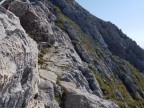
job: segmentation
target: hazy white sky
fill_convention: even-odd
[[[113,23],[121,29],[128,36],[134,40],[143,48],[144,48],[144,0],[88,0],[74,0],[76,1],[82,6],[86,9],[91,13],[96,16],[106,21],[109,21]]]

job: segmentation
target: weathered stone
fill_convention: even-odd
[[[75,83],[70,83],[62,82],[62,84],[65,88],[66,87],[67,90],[65,102],[65,106],[63,107],[68,108],[118,108],[118,106],[111,102],[107,101],[104,100],[95,95],[89,93],[85,91],[83,91],[76,87],[77,86],[73,84]]]
[[[54,108],[59,108],[59,104],[58,103],[55,99],[55,93],[56,89],[58,92],[58,88],[57,90],[56,87],[57,75],[55,73],[47,71],[47,70],[40,69],[39,71],[40,75],[40,79],[39,90],[39,98],[38,96],[39,103],[40,105],[47,106]],[[44,108],[40,106],[38,106],[41,108]]]
[[[79,39],[79,33],[74,29],[73,28],[71,25],[66,22],[64,25],[66,30],[67,30],[68,33],[72,41],[74,41],[78,42],[79,41],[78,37]]]
[[[127,86],[130,91],[131,95],[135,98],[135,97],[137,93],[137,87],[134,83],[132,79],[128,76],[126,76],[125,81],[125,82]]]
[[[83,45],[77,44],[75,46],[78,53],[82,59],[84,61],[88,63],[92,62],[92,60],[88,54],[82,46]]]
[[[38,85],[37,87],[38,79],[38,58],[38,51],[36,42],[31,39],[25,32],[21,25],[19,20],[15,15],[1,7],[0,8],[0,77],[1,75],[0,82],[0,108],[30,108],[34,107],[34,103],[38,103],[34,100],[34,95],[38,93]]]
[[[128,96],[129,92],[128,85],[127,87],[123,78],[128,75],[131,76],[132,71],[125,61],[117,57],[113,56],[109,50],[104,37],[102,33],[106,23],[95,17],[91,15],[85,10],[81,7],[73,0],[31,0],[31,2],[27,2],[30,0],[15,0],[8,5],[8,9],[20,18],[21,24],[29,35],[39,44],[40,54],[38,58],[44,60],[43,64],[39,64],[39,77],[38,92],[34,92],[35,90],[31,85],[37,84],[35,79],[35,82],[23,88],[33,88],[28,91],[25,96],[21,95],[23,100],[20,100],[18,106],[13,106],[16,108],[20,108],[21,103],[28,103],[27,107],[31,108],[31,106],[35,107],[46,108],[44,107],[57,108],[61,107],[72,108],[115,108],[119,107],[112,102],[102,99],[103,95],[101,89],[106,83],[106,87],[111,88],[111,84],[113,84],[112,95],[116,95],[122,99],[119,92],[115,92],[115,88],[118,88],[116,84],[112,82],[114,81],[123,82],[126,87],[128,90],[124,90]],[[23,85],[29,83],[34,77],[29,76],[33,72],[30,64],[23,71],[24,74],[20,75],[19,81]],[[1,36],[2,38],[10,34],[11,34],[11,30],[5,32],[6,24],[4,28],[2,24],[1,31],[2,35]],[[14,105],[13,104],[21,92],[19,92],[11,96],[14,100],[10,102],[8,108],[14,108],[10,105]],[[64,24],[65,29],[61,30],[55,23],[57,19],[61,19],[60,23]],[[3,81],[10,77],[0,75],[0,79],[2,84],[6,81]],[[22,60],[30,62],[25,64],[33,63],[33,57],[27,60],[27,56],[30,56],[26,54],[26,59]],[[11,59],[9,62],[13,68],[11,73],[15,71],[15,64],[11,63]],[[121,100],[114,96],[113,98],[116,102],[121,103]],[[93,74],[99,75],[98,82]],[[15,35],[20,34],[18,30],[15,30]],[[4,94],[4,98],[9,96],[10,95]],[[17,38],[12,41],[15,42],[13,43],[17,42]],[[33,47],[32,52],[28,51],[30,53],[35,52]],[[17,75],[15,79],[19,77],[19,73]],[[25,102],[24,98],[29,100]],[[30,96],[34,98],[26,98]],[[108,30],[114,35],[111,30]],[[11,23],[8,27],[13,25]],[[34,45],[33,42],[29,44]],[[100,88],[99,82],[102,86]],[[12,16],[9,16],[11,20]],[[15,50],[18,50],[17,46]],[[22,62],[21,58],[19,61]],[[119,49],[122,51],[123,55],[123,50]],[[5,59],[3,56],[1,58]],[[1,90],[4,91],[2,87]],[[134,91],[136,89],[131,89]],[[104,93],[106,96],[108,94]],[[7,98],[6,102],[9,100]],[[125,99],[125,104],[127,101]]]
[[[103,97],[103,94],[101,90],[98,82],[95,78],[95,77],[90,69],[86,68],[85,68],[81,70],[83,74],[86,78],[88,82],[91,89],[94,93],[95,94],[100,97]]]
[[[16,16],[21,17],[22,17],[26,15],[28,10],[29,10],[29,4],[21,1],[14,1],[16,2],[12,2],[9,8],[11,12],[12,11]]]
[[[119,91],[119,90],[116,89],[115,93],[117,97],[121,99],[123,101],[124,101],[124,97],[122,95]]]

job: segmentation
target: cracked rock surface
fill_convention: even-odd
[[[36,42],[27,35],[24,30],[20,24],[19,18],[18,18],[12,13],[8,11],[1,7],[0,8],[0,108],[22,108],[28,107],[30,108],[36,104],[33,104],[37,102],[33,99],[34,95],[38,92],[38,88],[37,84],[38,80],[38,66],[37,61],[38,59],[37,54],[38,56],[38,51]]]
[[[114,54],[109,47],[110,38],[107,37],[108,33],[113,37],[115,33],[117,37],[119,37],[117,27],[115,31],[115,26],[109,25],[109,22],[105,22],[95,17],[80,6],[73,0],[6,0],[8,1],[3,0],[0,4],[5,8],[0,7],[0,108],[117,108],[121,107],[132,108],[130,107],[138,108],[143,106],[144,91],[143,84],[144,75],[141,73],[127,61],[120,56],[112,55]],[[122,39],[124,43],[127,38]],[[110,27],[114,29],[108,29]],[[132,53],[135,53],[132,49]],[[118,41],[114,41],[114,43]]]

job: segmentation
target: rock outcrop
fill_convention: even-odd
[[[10,0],[3,3],[1,2],[6,9],[0,7],[0,34],[1,38],[0,43],[1,44],[0,51],[1,52],[0,57],[1,66],[0,75],[1,84],[0,93],[0,108],[67,108],[116,108],[120,107],[125,108],[140,107],[140,108],[144,107],[143,103],[144,95],[143,81],[144,77],[143,73],[140,73],[137,69],[143,71],[142,63],[144,58],[142,55],[138,57],[136,62],[135,56],[137,52],[128,46],[135,46],[135,49],[139,49],[139,54],[141,55],[144,53],[138,46],[125,35],[122,35],[118,28],[109,22],[103,21],[93,16],[79,5],[73,0]],[[126,49],[124,52],[122,48],[128,48],[131,53],[134,57],[130,56],[127,59]],[[116,39],[122,40],[122,46],[116,45]],[[112,43],[115,47],[111,48],[111,42],[108,33],[110,37],[115,38],[114,42]],[[115,53],[114,48],[118,48],[122,47],[119,53]],[[38,45],[38,51],[37,48],[37,43]]]
[[[134,41],[129,38],[119,29],[113,24],[111,22],[107,22],[95,17],[89,13],[89,12],[82,8],[73,0],[72,0],[68,2],[64,0],[61,0],[61,2],[58,0],[52,0],[53,3],[59,7],[63,13],[77,24],[78,24],[85,33],[90,35],[91,36],[92,36],[95,41],[99,42],[102,47],[107,48],[115,55],[119,56],[119,57],[128,61],[132,64],[138,69],[142,72],[144,71],[144,52]],[[117,50],[118,49],[120,50]]]
[[[18,18],[12,13],[8,11],[1,7],[0,8],[0,108],[26,108],[26,107],[30,108],[35,107],[36,100],[35,102],[34,97],[38,92],[38,62],[37,64],[38,58],[38,51],[36,42],[27,35],[24,30],[20,24],[19,18]]]

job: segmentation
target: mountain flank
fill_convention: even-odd
[[[73,0],[1,0],[0,3],[0,74],[0,108],[143,108],[144,106],[144,50],[141,48],[115,25],[110,22],[107,22],[92,15],[86,10]]]

